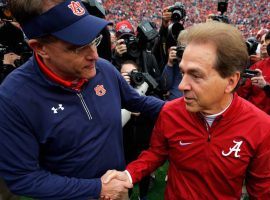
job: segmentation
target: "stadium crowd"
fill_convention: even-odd
[[[107,12],[108,13],[106,17],[109,21],[116,23],[123,20],[127,19],[131,22],[134,27],[137,27],[138,23],[143,20],[148,20],[152,21],[156,23],[158,27],[161,25],[162,8],[173,5],[176,2],[172,0],[147,0],[143,1],[137,0],[123,0],[119,1],[113,0],[103,0],[103,5]],[[225,15],[227,15],[230,20],[230,22],[238,27],[246,38],[257,35],[256,34],[260,28],[270,28],[269,14],[270,10],[270,2],[267,0],[236,0],[228,2],[228,9]],[[217,14],[217,0],[187,0],[182,2],[185,6],[187,14],[187,19],[185,23],[185,28],[190,26],[195,23],[204,22],[207,16],[211,13]]]

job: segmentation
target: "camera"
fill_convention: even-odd
[[[258,42],[256,38],[255,37],[251,37],[247,39],[245,43],[246,43],[249,56],[250,55],[256,55],[256,51],[259,43]]]
[[[176,49],[176,55],[178,59],[182,59],[183,54],[185,49],[185,46],[183,45],[179,45],[181,46],[177,46]]]
[[[230,23],[229,19],[226,15],[222,15],[227,11],[228,4],[228,0],[218,0],[218,6],[217,10],[222,14],[218,15],[212,15],[211,18],[212,20],[225,23],[229,24]]]
[[[17,67],[18,67],[28,60],[29,57],[32,56],[32,51],[29,47],[24,39],[24,37],[23,32],[19,28],[12,24],[11,20],[10,20],[2,13],[3,9],[3,5],[5,9],[6,4],[1,3],[0,1],[1,17],[2,23],[0,27],[0,78],[0,82],[13,70]],[[14,61],[15,66],[6,64],[3,64],[2,60],[3,61],[5,54],[11,53],[11,52],[16,54],[20,56],[21,58]]]
[[[4,59],[3,58],[5,54],[12,52],[16,54],[21,56],[21,59],[15,62],[16,67],[20,66],[22,64],[32,55],[32,51],[24,39],[24,37],[23,32],[8,21],[5,21],[3,25],[0,28],[0,58]]]
[[[159,36],[159,34],[154,23],[149,21],[142,21],[138,26],[137,28],[138,36],[137,36],[141,42],[141,43],[145,43],[149,42],[153,40],[157,37]]]
[[[173,23],[176,23],[185,18],[186,14],[185,8],[183,4],[180,2],[176,2],[174,5],[169,7],[168,11],[171,12],[172,12],[171,21],[172,19]]]
[[[132,34],[126,34],[119,38],[121,39],[124,39],[124,42],[127,48],[127,54],[133,58],[135,58],[139,57],[140,53],[140,50],[138,46],[138,38],[137,38]]]
[[[149,86],[153,88],[154,89],[156,89],[158,85],[158,84],[152,76],[148,73],[139,72],[135,70],[133,70],[127,75],[129,75],[131,80],[131,84],[134,88],[135,87],[142,85],[145,82],[147,82]]]
[[[214,15],[210,17],[212,18],[211,19],[215,21],[221,22],[229,24],[229,18],[227,16],[223,15]]]
[[[155,38],[159,36],[159,34],[157,30],[155,28],[154,24],[148,21],[143,21],[138,25],[137,29],[137,33],[138,31],[137,38],[134,34],[130,33],[126,33],[122,35],[119,39],[124,39],[124,43],[126,44],[127,48],[127,54],[133,58],[138,58],[140,55],[142,50],[146,49],[152,41],[154,41]],[[151,45],[150,45],[151,47],[153,46]]]
[[[255,70],[245,69],[243,73],[242,72],[242,77],[245,78],[251,78],[257,76],[258,76],[259,72]]]
[[[101,3],[100,3],[96,0],[82,0],[82,2],[86,8],[88,12],[92,15],[102,18],[105,18],[106,14],[106,12],[104,8]]]
[[[131,84],[133,87],[142,85],[145,80],[144,81],[144,77],[142,73],[143,72],[140,72],[132,70],[130,73],[127,74],[129,75],[131,82]]]
[[[185,8],[183,4],[179,2],[176,2],[174,5],[169,7],[168,11],[172,12],[172,14],[171,19],[173,23],[169,25],[168,29],[168,33],[169,37],[170,37],[175,41],[177,41],[177,38],[179,34],[184,28],[182,22],[185,18],[186,17],[186,13]]]

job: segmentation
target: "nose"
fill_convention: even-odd
[[[86,55],[86,59],[91,60],[97,60],[99,56],[98,57],[97,47],[93,45],[89,45],[87,48]]]
[[[182,91],[186,91],[191,90],[191,86],[188,80],[188,77],[185,75],[183,75],[182,79],[178,87],[179,90]]]

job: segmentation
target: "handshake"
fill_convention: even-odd
[[[132,188],[133,186],[129,177],[128,173],[125,171],[108,170],[101,178],[102,186],[100,197],[101,200],[128,200],[129,198],[128,193],[128,189]]]

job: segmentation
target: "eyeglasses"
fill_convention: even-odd
[[[72,50],[70,51],[72,51],[76,54],[78,54],[84,50],[89,47],[92,48],[92,47],[96,47],[100,44],[103,37],[104,36],[100,35],[97,37],[92,41],[90,43],[80,47],[76,48]]]
[[[47,45],[53,46],[59,49],[63,49],[66,52],[75,54],[79,54],[85,50],[85,49],[91,47],[89,48],[97,47],[100,43],[103,37],[104,36],[100,35],[97,37],[88,44],[83,46],[78,47],[74,47],[74,45],[73,45],[69,47],[60,48],[60,47],[54,44],[54,42],[48,41],[42,42],[47,44],[49,44]]]

